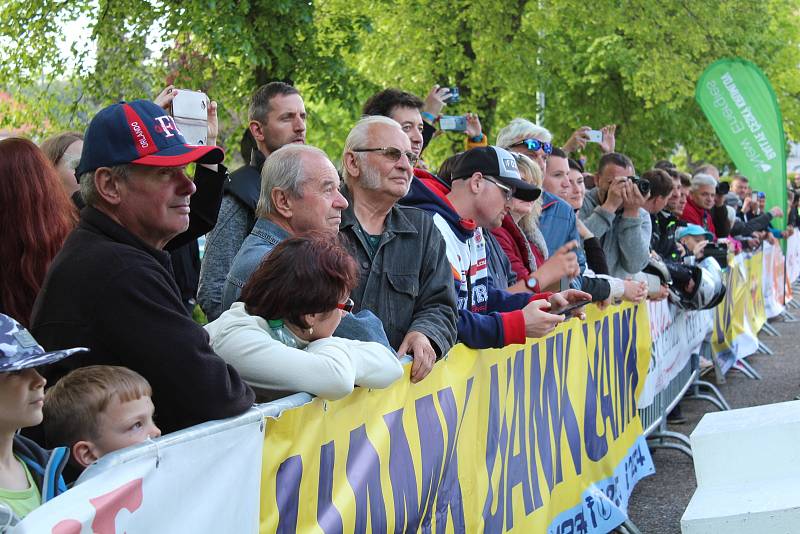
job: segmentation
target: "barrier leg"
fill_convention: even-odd
[[[689,439],[684,435],[677,432],[666,430],[666,423],[664,423],[664,428],[652,433],[647,439],[648,445],[651,449],[661,448],[672,449],[682,452],[691,458],[693,458]],[[674,440],[678,443],[671,442],[666,440]]]
[[[757,352],[758,352],[769,355],[774,355],[774,352],[767,346],[763,343],[759,341],[758,346]]]
[[[787,308],[798,309],[800,309],[800,304],[793,300],[789,300],[791,301],[787,301],[786,304]]]
[[[788,312],[788,311],[784,310],[780,315],[784,322],[797,322],[798,320],[797,318]]]
[[[760,374],[748,363],[744,359],[740,359],[734,364],[732,368],[741,372],[747,376],[748,378],[761,380]]]
[[[626,521],[616,528],[614,532],[618,532],[621,534],[641,534],[641,531],[636,526],[630,519],[626,519]]]
[[[766,332],[770,335],[774,337],[780,337],[781,335],[777,330],[768,323],[765,323],[762,328],[762,330]]]
[[[730,410],[731,408],[729,404],[716,386],[709,382],[698,379],[693,383],[689,393],[685,398],[691,399],[704,400],[708,401],[722,411]],[[707,388],[711,394],[703,393],[700,388]]]

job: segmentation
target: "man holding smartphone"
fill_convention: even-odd
[[[306,144],[306,113],[302,97],[296,88],[283,82],[271,82],[260,87],[252,96],[249,108],[249,130],[257,146],[251,153],[250,162],[233,173],[224,191],[216,226],[208,235],[205,253],[201,267],[198,294],[198,300],[209,320],[215,320],[224,310],[222,304],[222,293],[224,284],[234,258],[256,221],[255,211],[261,188],[261,169],[268,155],[289,143]]]

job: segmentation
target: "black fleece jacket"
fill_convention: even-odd
[[[150,247],[102,212],[90,206],[82,210],[79,225],[70,235],[51,265],[33,310],[31,331],[39,342],[49,350],[67,347],[89,347],[91,352],[76,355],[41,369],[51,386],[71,369],[94,364],[121,365],[132,369],[143,375],[152,385],[157,422],[164,434],[206,421],[240,414],[253,404],[255,394],[240,378],[236,371],[215,354],[209,345],[207,333],[187,315],[173,277],[168,253]]]

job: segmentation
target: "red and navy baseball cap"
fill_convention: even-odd
[[[150,101],[144,100],[137,100],[130,102],[122,102],[104,108],[91,121],[86,132],[80,162],[76,171],[77,177],[98,168],[132,163],[140,165],[163,167],[181,166],[193,162],[212,164],[221,163],[224,158],[224,151],[217,146],[188,145],[175,123],[174,119],[162,108]]]

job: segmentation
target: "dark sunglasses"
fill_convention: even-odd
[[[416,165],[419,159],[420,158],[410,151],[403,151],[394,147],[381,147],[379,148],[361,148],[351,150],[354,152],[377,152],[395,162],[399,161],[404,154],[412,166]]]
[[[552,152],[552,144],[547,142],[542,142],[536,139],[525,139],[512,146],[525,145],[528,150],[535,152],[541,149],[545,154],[550,155]]]
[[[349,299],[344,303],[338,303],[336,307],[341,310],[342,310],[347,313],[353,312],[352,311],[354,307],[354,302],[351,298],[347,298]]]

